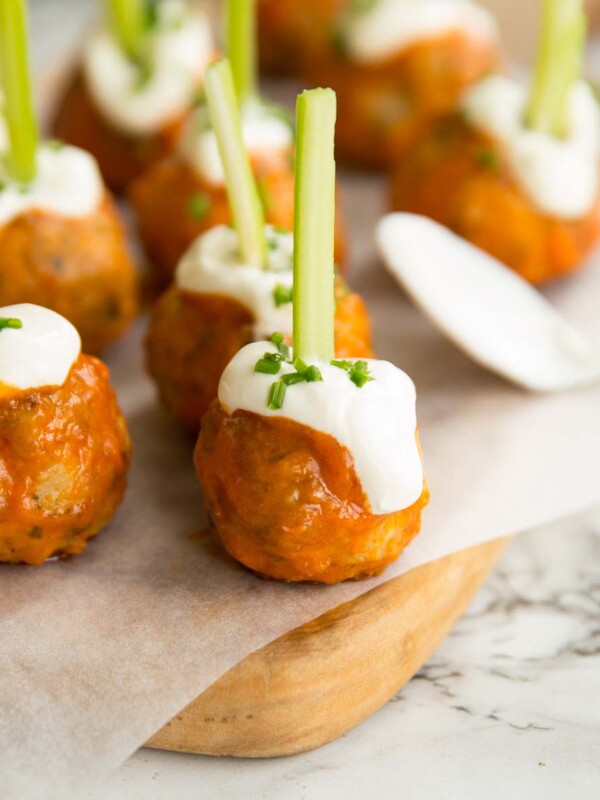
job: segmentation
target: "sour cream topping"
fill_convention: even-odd
[[[27,185],[19,185],[12,181],[0,164],[0,225],[6,224],[12,219],[29,210],[40,209],[71,217],[84,217],[95,212],[98,208],[104,195],[104,185],[95,159],[86,152],[78,148],[61,144],[45,143],[39,147],[37,155],[37,173],[33,181]]]
[[[251,311],[254,317],[254,337],[267,338],[276,330],[288,336],[292,331],[292,302],[277,303],[275,298],[277,287],[290,291],[293,280],[293,237],[291,233],[277,231],[271,225],[265,228],[268,243],[267,268],[263,269],[241,262],[239,254],[238,234],[228,226],[222,225],[215,227],[198,237],[181,259],[176,271],[175,284],[182,290],[196,293],[222,295],[235,299]]]
[[[416,43],[455,31],[461,31],[478,40],[495,42],[498,37],[498,28],[494,15],[471,0],[375,0],[366,10],[350,11],[345,17],[342,31],[345,45],[349,55],[356,60],[367,62],[384,60]]]
[[[524,191],[541,211],[558,218],[576,219],[586,215],[593,208],[598,196],[598,179],[600,167],[600,109],[589,85],[581,81],[574,85],[570,98],[570,128],[566,138],[560,138],[525,127],[524,118],[528,88],[505,76],[491,76],[471,87],[464,96],[463,109],[470,123],[498,141],[502,146],[516,179]]]
[[[155,132],[183,113],[189,108],[201,79],[204,68],[213,56],[215,51],[209,22],[205,13],[179,0],[165,0],[156,6],[158,17],[155,27],[148,35],[148,75],[141,74],[139,66],[130,60],[108,28],[99,29],[86,46],[83,61],[83,70],[87,85],[97,107],[105,117],[116,128],[133,135],[143,135]]]
[[[63,317],[50,309],[31,304],[17,304],[0,308],[0,318],[20,319],[22,327],[17,329],[9,328],[0,328],[0,384],[20,390],[28,390],[48,386],[62,386],[81,351],[81,339],[75,327]]]
[[[284,154],[293,151],[294,137],[292,126],[275,107],[254,100],[246,103],[242,110],[242,125],[243,135],[247,150],[251,158],[275,153]],[[194,114],[187,126],[180,143],[180,152],[195,172],[207,182],[217,186],[225,185],[225,177],[216,138],[208,120],[206,108],[199,108]]]
[[[374,514],[385,514],[404,509],[416,502],[423,491],[423,470],[416,439],[416,394],[414,384],[407,374],[389,362],[372,359],[366,360],[373,379],[359,388],[349,378],[345,371],[324,362],[313,362],[321,372],[323,381],[297,383],[287,389],[283,406],[280,410],[269,410],[267,403],[270,386],[279,376],[294,371],[292,364],[284,363],[278,376],[257,373],[254,369],[256,362],[267,352],[278,352],[274,345],[265,341],[251,343],[240,350],[226,367],[219,385],[218,395],[220,403],[229,414],[239,409],[262,415],[287,418],[332,436],[352,454],[357,475]]]

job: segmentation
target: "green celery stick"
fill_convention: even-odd
[[[225,174],[229,202],[240,245],[240,255],[246,263],[262,268],[266,267],[267,257],[267,247],[264,226],[264,214],[243,139],[241,119],[237,102],[230,62],[225,58],[208,65],[205,71],[205,88],[210,119],[217,140],[219,151]]]
[[[334,234],[335,188],[334,136],[336,112],[336,95],[331,89],[313,89],[298,95],[296,113],[297,141],[295,180],[293,341],[295,357],[308,361],[315,359],[329,362],[334,356]]]
[[[28,45],[26,9],[24,0],[0,0],[0,84],[4,93],[5,113],[9,139],[9,166],[11,177],[16,181],[24,184],[34,180],[36,173],[36,157],[38,138],[37,126],[33,108],[31,82],[28,61]]]

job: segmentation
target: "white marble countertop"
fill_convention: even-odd
[[[458,626],[408,686],[368,721],[335,742],[316,751],[289,758],[265,760],[216,759],[142,750],[132,756],[105,785],[87,796],[87,800],[193,800],[199,798],[300,800],[306,798],[407,798],[457,800],[512,800],[518,798],[556,800],[600,797],[600,512],[520,536],[513,544]],[[34,64],[38,70],[53,62],[58,53],[76,44],[83,27],[94,17],[94,0],[33,0]]]
[[[197,798],[298,800],[407,797],[422,800],[514,800],[519,799],[586,800],[600,795],[600,515],[596,512],[518,537],[452,633],[406,688],[369,720],[327,747],[294,757],[258,760],[201,757],[140,750],[100,790],[88,795],[88,800],[193,800]]]

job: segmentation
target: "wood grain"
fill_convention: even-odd
[[[451,629],[509,541],[501,538],[460,552],[410,571],[286,634],[240,662],[189,705],[148,741],[147,747],[201,754],[258,757],[282,756],[310,750],[335,739],[370,716],[407,683]]]

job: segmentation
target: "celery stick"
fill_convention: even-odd
[[[582,65],[582,55],[585,42],[586,20],[583,8],[583,0],[544,0],[538,49],[531,93],[525,114],[525,122],[530,127],[557,137],[563,137],[569,134],[569,124],[570,92],[574,83],[580,77]]]
[[[251,169],[243,138],[241,119],[235,91],[230,63],[227,59],[222,59],[209,65],[205,71],[205,88],[210,119],[217,140],[219,151],[225,174],[229,202],[240,245],[240,255],[246,263],[262,268],[266,266],[267,247],[264,226],[264,213]]]
[[[27,20],[24,0],[0,0],[0,84],[4,93],[5,107],[5,115],[9,138],[9,166],[11,177],[19,183],[27,183],[34,179],[36,172],[36,158],[38,135],[33,106],[30,75],[28,61]]]
[[[295,183],[293,342],[295,356],[306,361],[313,359],[329,361],[334,357],[334,236],[335,186],[334,135],[336,111],[336,95],[331,89],[315,89],[301,93],[297,100],[297,141]]]
[[[234,83],[239,103],[241,104],[256,93],[256,0],[227,0],[226,13],[226,25],[227,55],[231,63]]]

